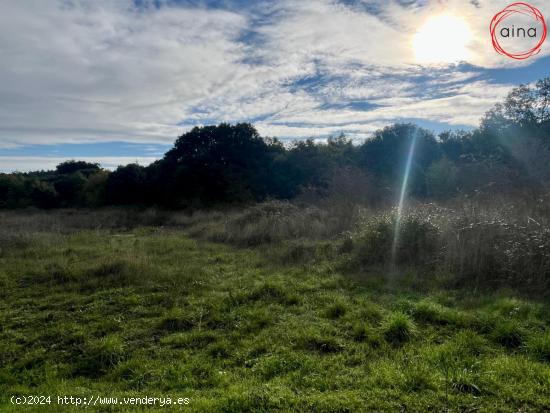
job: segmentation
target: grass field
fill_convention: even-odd
[[[318,257],[306,261],[281,259],[276,246],[236,247],[192,238],[186,229],[153,225],[130,228],[79,229],[61,230],[46,227],[26,232],[9,228],[7,220],[16,220],[17,215],[5,215],[0,243],[0,388],[2,412],[36,411],[51,412],[78,411],[84,407],[49,405],[20,407],[9,404],[10,395],[133,397],[188,397],[190,403],[184,407],[94,406],[86,411],[156,411],[239,412],[296,411],[303,412],[424,411],[542,412],[550,408],[550,305],[502,290],[491,293],[466,289],[450,290],[433,286],[418,287],[406,274],[387,278],[382,270],[343,275],[331,258]]]

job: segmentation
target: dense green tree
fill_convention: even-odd
[[[98,163],[92,163],[81,161],[69,160],[71,161],[66,161],[56,166],[56,172],[59,174],[72,174],[76,172],[80,172],[84,174],[88,174],[99,171],[100,167]]]
[[[58,192],[55,189],[53,185],[47,182],[34,179],[28,182],[28,188],[29,198],[30,202],[29,205],[36,206],[40,208],[53,208],[61,206]],[[77,198],[81,194],[77,192]]]
[[[382,185],[387,185],[393,188],[398,188],[403,180],[408,156],[414,141],[415,143],[409,179],[409,187],[414,195],[426,195],[425,172],[432,163],[441,157],[441,150],[433,134],[412,124],[396,124],[376,132],[373,138],[366,141],[359,149],[359,165],[376,176]]]
[[[543,125],[550,120],[550,76],[538,81],[533,87],[526,85],[521,85],[510,92],[503,102],[498,104],[491,110],[487,112],[482,120],[481,129],[491,129],[499,131],[509,127],[523,127],[537,125]]]
[[[106,180],[105,187],[105,196],[107,204],[119,205],[142,204],[148,202],[148,186],[146,168],[136,164],[129,164],[125,166],[119,166],[115,171],[110,174]]]
[[[76,172],[69,175],[61,175],[55,178],[53,184],[55,190],[59,195],[60,202],[62,206],[75,206],[79,205],[82,197],[82,189],[85,187],[86,179],[83,174],[79,172]]]
[[[100,170],[95,173],[90,175],[83,189],[82,188],[83,194],[83,204],[88,206],[95,207],[101,206],[107,204],[106,191],[107,184],[110,174],[108,171]]]
[[[7,208],[13,208],[26,206],[25,203],[26,199],[24,180],[20,174],[0,174],[0,207]]]
[[[173,202],[180,202],[184,200],[198,200],[205,203],[253,201],[263,199],[269,194],[271,183],[270,168],[274,155],[282,149],[277,143],[264,141],[252,125],[243,123],[235,125],[223,124],[216,126],[196,127],[176,140],[174,148],[167,152],[163,160],[153,167],[155,176],[164,191]]]

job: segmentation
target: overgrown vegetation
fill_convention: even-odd
[[[477,203],[443,207],[432,204],[413,204],[402,212],[398,234],[396,230],[397,211],[379,211],[362,207],[355,208],[355,212],[347,210],[337,203],[323,207],[298,206],[285,202],[275,201],[256,205],[248,209],[222,212],[200,212],[188,215],[181,213],[167,221],[186,228],[190,235],[209,241],[230,243],[237,246],[258,246],[264,249],[266,254],[288,263],[297,264],[307,263],[320,258],[329,259],[343,272],[361,274],[375,270],[381,272],[411,272],[419,282],[445,277],[448,287],[463,287],[487,290],[507,287],[531,295],[545,296],[550,292],[550,232],[548,212],[502,205],[498,208]]]
[[[120,209],[99,211],[1,212],[3,241],[0,253],[0,377],[1,411],[21,411],[4,398],[13,394],[69,394],[82,397],[92,394],[133,397],[156,395],[190,398],[189,411],[206,412],[309,411],[544,411],[550,403],[549,302],[505,291],[450,288],[449,280],[436,271],[422,275],[430,265],[404,254],[398,275],[359,259],[372,231],[384,232],[391,217],[360,211],[348,235],[335,236],[340,230],[327,210],[310,210],[276,202],[243,211],[188,214]],[[435,248],[426,239],[446,236],[441,217],[427,207],[417,207],[415,214],[407,215],[404,240],[417,239],[420,253],[430,251],[439,266],[447,260],[448,248]],[[226,240],[240,247],[190,239],[189,235]],[[74,411],[74,406],[37,406],[35,411]],[[87,408],[91,411],[135,411],[128,407]],[[352,262],[355,278],[341,271]],[[257,227],[238,235],[238,230],[257,222]],[[299,245],[312,253],[292,255]]]

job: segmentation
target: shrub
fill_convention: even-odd
[[[447,198],[453,195],[457,189],[457,168],[454,163],[446,157],[443,157],[435,162],[427,169],[426,176],[426,183],[428,194],[436,198]]]
[[[533,291],[547,291],[550,284],[550,229],[531,222],[527,225],[522,225],[513,219],[502,216],[484,217],[471,217],[464,215],[451,224],[450,231],[445,237],[446,247],[446,259],[450,269],[462,279],[474,283],[479,286],[511,286]]]
[[[352,236],[353,242],[352,254],[360,265],[381,264],[389,263],[392,258],[392,252],[395,241],[397,246],[395,258],[397,264],[422,265],[433,264],[438,255],[439,247],[438,230],[436,226],[418,216],[410,214],[404,215],[401,219],[398,233],[396,233],[396,216],[386,214],[368,218],[361,226],[360,230]],[[349,240],[344,243],[349,244]],[[345,248],[350,249],[349,245]]]

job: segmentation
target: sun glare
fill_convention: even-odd
[[[412,41],[412,45],[417,63],[450,63],[468,60],[469,56],[468,44],[472,39],[472,33],[467,23],[462,19],[456,16],[445,14],[429,18],[414,36]]]

